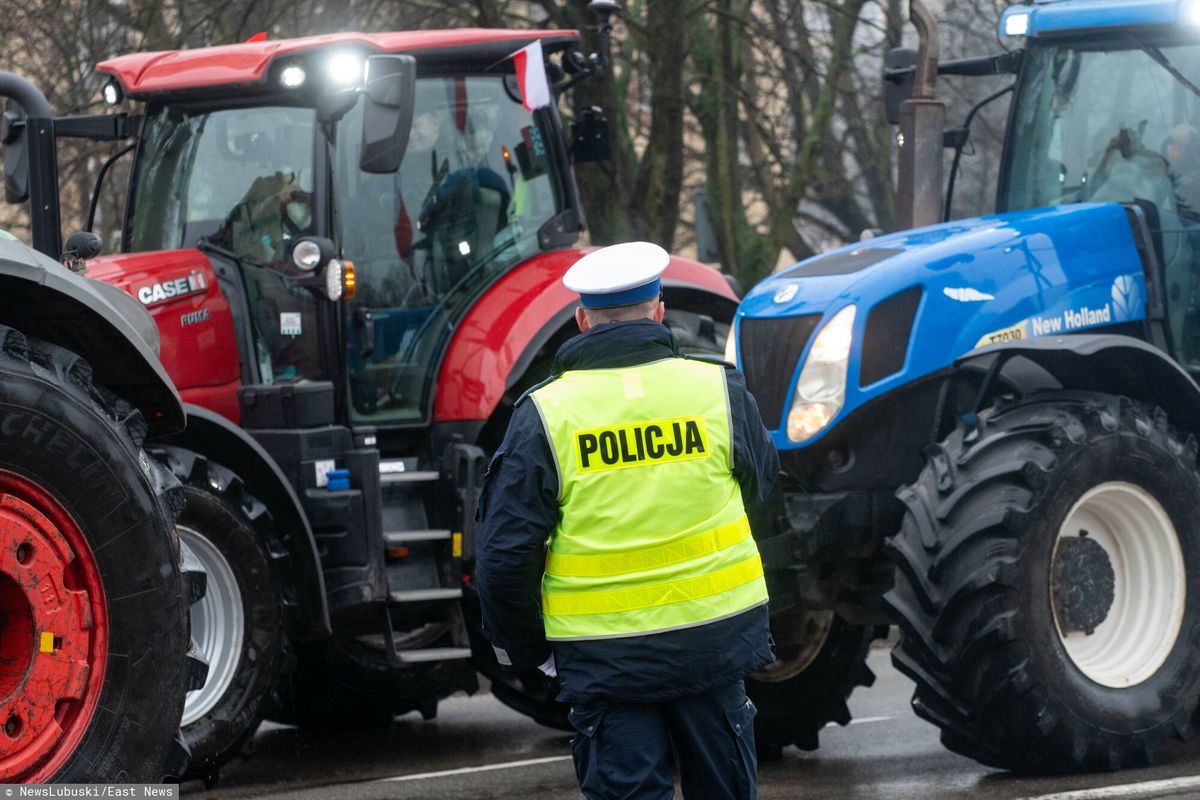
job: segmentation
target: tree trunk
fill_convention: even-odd
[[[646,41],[654,46],[645,48],[649,61],[650,109],[651,118],[648,141],[639,163],[630,207],[635,236],[658,243],[668,250],[672,249],[679,218],[684,166],[684,107],[682,63],[686,52],[685,36],[679,29],[679,4],[670,0],[649,0],[647,7]]]

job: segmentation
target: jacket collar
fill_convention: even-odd
[[[677,342],[668,327],[649,319],[600,324],[568,340],[557,351],[552,373],[557,375],[570,370],[616,368],[632,366],[680,355]]]

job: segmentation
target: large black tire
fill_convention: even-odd
[[[543,725],[553,729],[566,731],[574,730],[567,718],[570,705],[556,700],[556,686],[536,669],[518,673],[506,670],[499,664],[491,644],[483,632],[478,597],[472,590],[464,598],[464,616],[473,654],[472,662],[477,670],[489,681],[491,693],[505,705]]]
[[[784,747],[794,745],[803,750],[816,750],[819,746],[819,731],[832,721],[845,726],[852,719],[846,701],[857,686],[872,686],[876,676],[865,663],[871,642],[879,634],[875,627],[851,625],[830,612],[787,614],[771,623],[776,640],[778,661],[746,680],[746,692],[759,709],[755,721],[755,742],[761,758],[776,759]],[[796,625],[800,630],[782,632],[776,627],[780,624]]]
[[[6,782],[40,781],[121,783],[166,781],[180,776],[188,756],[178,731],[185,690],[203,681],[203,664],[189,657],[188,600],[204,591],[202,579],[191,580],[181,569],[179,547],[172,521],[181,501],[176,480],[141,450],[146,425],[138,411],[92,383],[90,365],[66,349],[25,337],[11,328],[0,326],[0,474],[6,482],[5,503],[19,499],[43,513],[72,545],[72,558],[54,557],[64,570],[66,591],[86,590],[93,630],[106,628],[107,646],[103,660],[93,632],[86,638],[95,657],[82,698],[57,700],[58,723],[79,738],[64,737],[54,749],[37,757],[36,763],[19,768],[10,761]],[[0,531],[0,552],[13,557],[7,574],[9,610],[20,607],[18,562],[47,557],[55,548],[38,554],[44,540],[6,524]],[[0,705],[11,729],[34,734],[33,725],[22,726],[21,702],[45,706],[56,701],[10,672],[9,691],[0,691]],[[53,658],[60,647],[13,624],[11,613],[0,633],[10,654],[14,640],[25,659]],[[6,752],[35,753],[35,749],[8,741]],[[55,589],[39,582],[40,600]],[[67,699],[81,693],[58,686]],[[95,698],[94,711],[86,714],[87,698]]]
[[[988,765],[1021,771],[1052,772],[1119,768],[1155,762],[1165,737],[1189,735],[1191,711],[1200,690],[1200,480],[1196,474],[1196,441],[1171,429],[1161,409],[1103,394],[1062,392],[987,411],[928,451],[928,463],[916,482],[897,493],[908,509],[900,533],[888,541],[887,551],[898,567],[895,587],[884,599],[902,628],[902,640],[892,656],[897,667],[917,683],[912,705],[919,715],[941,727],[945,746]],[[1095,671],[1120,649],[1104,633],[1110,609],[1127,609],[1132,597],[1176,598],[1163,606],[1181,623],[1148,640],[1143,677],[1132,671],[1122,687]],[[1133,524],[1076,526],[1079,511],[1097,491],[1152,498],[1165,514],[1156,528]],[[1101,538],[1112,531],[1178,547],[1179,581],[1173,582],[1165,564],[1148,565],[1139,584],[1132,553],[1113,557]],[[1080,641],[1102,644],[1098,662],[1076,661],[1059,633],[1060,625]],[[1136,629],[1156,628],[1152,613]],[[1171,584],[1170,595],[1153,588]],[[1114,625],[1124,617],[1112,611]]]
[[[187,775],[215,784],[220,766],[238,754],[260,724],[267,706],[274,701],[285,663],[286,639],[282,617],[281,596],[287,581],[286,550],[276,536],[269,510],[249,492],[235,472],[187,449],[157,445],[149,450],[182,484],[187,503],[177,522],[183,544],[207,571],[207,595],[203,602],[193,607],[193,634],[201,655],[209,664],[208,680],[203,690],[190,694],[185,705],[183,735],[193,757]],[[240,616],[241,626],[231,625]]]

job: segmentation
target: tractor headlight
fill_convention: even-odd
[[[336,86],[343,87],[354,87],[363,84],[365,70],[365,58],[357,52],[343,51],[332,54],[326,62],[326,70],[328,79]]]
[[[731,364],[736,364],[736,351],[735,324],[731,322],[727,336],[724,352],[724,360]]]
[[[826,427],[844,405],[848,364],[852,343],[856,306],[850,305],[838,312],[817,334],[797,381],[792,405],[787,418],[787,433],[790,440],[797,443],[806,441]]]

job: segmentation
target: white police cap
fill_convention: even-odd
[[[658,245],[647,242],[629,242],[601,248],[586,255],[569,268],[563,278],[563,283],[569,290],[579,293],[582,305],[591,308],[602,308],[632,304],[658,297],[661,291],[660,277],[669,264],[669,254]]]

